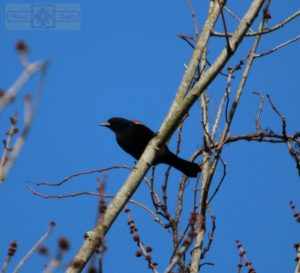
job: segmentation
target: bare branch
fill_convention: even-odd
[[[127,214],[128,218],[128,224],[130,228],[130,233],[132,234],[133,238],[137,245],[140,249],[140,251],[136,252],[136,255],[137,257],[142,256],[144,257],[148,264],[148,268],[150,268],[154,273],[158,273],[157,268],[156,270],[157,264],[156,262],[153,262],[152,257],[150,254],[151,250],[152,252],[152,247],[145,247],[142,241],[141,240],[139,233],[138,235],[138,230],[135,225],[135,223],[131,215],[130,210],[127,205],[125,208],[125,213]]]
[[[231,51],[229,40],[227,33],[228,33],[227,28],[227,27],[224,14],[223,9],[223,3],[222,5],[221,0],[217,0],[219,5],[220,9],[221,16],[224,29],[226,41],[228,50],[229,50],[230,53]]]
[[[256,53],[255,58],[258,58],[266,56],[286,46],[299,40],[300,39],[300,35],[299,35],[294,38],[283,43],[275,47],[270,50],[263,53],[257,54]]]
[[[204,259],[206,254],[210,249],[213,241],[214,235],[216,228],[216,218],[212,212],[210,207],[208,205],[207,209],[211,218],[212,224],[211,231],[209,235],[208,242],[207,246],[204,247],[201,257],[201,259]]]
[[[223,166],[223,174],[221,179],[214,192],[207,202],[207,207],[215,197],[218,192],[220,189],[222,185],[227,173],[226,170],[227,165],[226,164],[223,160],[224,159],[220,158],[221,161]]]
[[[3,139],[4,149],[1,159],[0,164],[1,167],[2,169],[7,162],[9,158],[9,154],[11,151],[12,150],[11,145],[14,134],[15,136],[18,132],[18,130],[16,126],[18,120],[17,113],[15,113],[13,117],[10,118],[10,122],[11,124],[10,128],[7,133],[7,137],[4,141]]]
[[[238,250],[239,250],[240,261],[238,267],[238,272],[241,272],[241,269],[243,265],[242,262],[244,260],[246,268],[247,268],[249,273],[253,273],[256,272],[248,258],[246,254],[246,252],[243,247],[240,241],[238,239],[236,242]]]
[[[236,15],[228,8],[225,6],[223,7],[225,11],[229,14],[236,20],[239,22],[241,22],[241,19]],[[250,32],[254,32],[250,27],[249,30]],[[228,35],[227,30],[225,33],[227,34],[228,37]]]
[[[40,61],[27,65],[22,73],[15,83],[7,90],[4,95],[0,97],[0,113],[6,105],[10,102],[15,99],[18,93],[22,88],[28,81],[32,76],[34,74],[40,71],[46,67],[47,63],[43,61]]]
[[[103,194],[96,192],[90,192],[86,191],[82,192],[65,194],[59,195],[47,195],[39,192],[35,190],[28,184],[26,185],[27,189],[35,195],[42,198],[49,199],[60,199],[71,198],[79,196],[85,196],[83,195],[90,196],[94,196],[98,197],[100,196],[104,198],[109,198],[111,199],[115,197],[114,195],[104,194]],[[165,226],[165,224],[161,222],[157,215],[147,206],[142,203],[132,199],[131,198],[128,202],[138,206],[146,210],[153,217],[154,221],[155,221],[159,223],[163,226]]]
[[[47,66],[47,62],[40,62],[36,63],[27,65],[25,71],[13,86],[0,99],[0,113],[3,108],[10,100],[15,98],[19,90],[29,79],[33,74],[40,70],[41,72],[38,84],[36,90],[35,98],[36,100],[34,105],[32,104],[31,97],[27,95],[24,98],[24,125],[22,129],[20,129],[20,133],[13,146],[10,151],[10,156],[6,160],[4,165],[0,165],[0,181],[4,181],[7,175],[21,151],[31,128],[33,118],[35,114],[40,97],[41,96],[46,76]]]
[[[1,270],[1,273],[5,273],[8,266],[12,258],[15,254],[17,249],[17,243],[14,239],[14,241],[12,241],[9,247],[6,259],[5,260]]]
[[[245,37],[262,35],[270,33],[275,31],[283,27],[290,22],[296,18],[300,16],[300,10],[291,15],[283,21],[269,29],[264,29],[257,32],[247,32],[245,35]],[[224,37],[225,35],[225,33],[217,32],[212,32],[212,36],[220,37]],[[227,33],[227,36],[232,37],[233,35],[233,33]]]
[[[38,241],[27,253],[21,260],[14,270],[13,273],[18,273],[22,267],[23,267],[26,262],[37,250],[42,244],[51,234],[55,226],[55,222],[51,221],[53,222],[50,222],[48,230],[45,233]]]
[[[299,177],[300,175],[300,157],[297,152],[292,147],[291,141],[295,139],[291,139],[287,136],[286,127],[286,117],[282,115],[275,105],[270,96],[268,94],[267,97],[270,103],[272,108],[275,112],[280,118],[282,122],[282,132],[283,138],[286,143],[290,154],[294,160],[296,164],[296,167],[298,170]]]
[[[123,169],[132,170],[132,167],[130,167],[126,165],[115,165],[117,166],[113,166],[105,168],[92,170],[80,172],[73,174],[56,183],[43,182],[39,182],[33,183],[37,186],[60,186],[65,183],[74,178],[79,176],[92,174],[95,173],[100,173],[116,169]]]
[[[258,132],[262,130],[260,123],[260,118],[263,110],[264,102],[264,96],[263,96],[258,92],[253,92],[253,94],[259,96],[260,98],[261,103],[260,104],[257,115],[256,120],[256,132]]]
[[[191,36],[190,35],[176,34],[179,38],[183,39],[184,41],[188,43],[188,45],[192,47],[194,50],[195,46],[192,42],[192,41],[195,42],[195,39]],[[187,65],[185,68],[187,69]]]
[[[190,0],[187,0],[187,2],[191,11],[192,16],[195,30],[195,38],[196,36],[195,41],[197,42],[199,35],[198,25],[197,23],[196,14],[194,10],[193,6]]]

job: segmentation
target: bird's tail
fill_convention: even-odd
[[[186,175],[186,176],[191,177],[197,177],[198,174],[201,170],[200,166],[193,162],[188,161],[181,158],[170,152],[170,153],[167,158],[167,162],[163,162],[173,167]]]

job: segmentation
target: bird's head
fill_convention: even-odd
[[[99,125],[102,126],[109,128],[116,133],[121,132],[125,129],[129,128],[128,127],[132,122],[129,120],[122,118],[116,117],[112,117],[114,118],[111,118],[105,122],[104,122]]]

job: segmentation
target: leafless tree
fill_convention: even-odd
[[[271,15],[269,7],[271,2],[267,0],[253,0],[243,17],[239,18],[235,13],[226,6],[226,1],[218,0],[211,0],[204,25],[199,28],[195,11],[192,2],[188,0],[195,29],[195,35],[177,34],[180,38],[194,49],[189,64],[185,66],[185,71],[173,102],[168,113],[163,122],[158,133],[150,142],[134,168],[126,166],[116,166],[74,174],[55,184],[45,183],[36,183],[35,186],[59,186],[78,176],[113,171],[117,168],[129,169],[131,173],[116,195],[106,194],[103,181],[99,181],[99,192],[89,192],[73,193],[66,195],[46,195],[39,192],[29,185],[29,189],[36,195],[46,198],[60,198],[73,197],[84,194],[100,196],[100,208],[99,219],[92,231],[87,232],[82,245],[66,270],[67,273],[81,272],[96,251],[99,255],[100,260],[99,267],[105,250],[105,236],[124,207],[127,214],[131,233],[139,249],[136,255],[144,257],[150,270],[158,273],[157,262],[151,256],[151,247],[145,246],[138,232],[131,211],[127,205],[131,203],[144,208],[162,228],[169,229],[173,244],[172,254],[168,265],[165,269],[164,273],[179,272],[188,272],[195,273],[201,271],[204,259],[212,244],[216,227],[216,218],[211,209],[210,205],[216,196],[227,174],[226,163],[222,157],[222,153],[227,144],[243,141],[278,143],[287,146],[287,150],[294,162],[297,171],[300,175],[300,131],[288,134],[286,118],[271,97],[258,92],[252,92],[258,99],[259,105],[256,118],[256,130],[248,134],[230,135],[230,129],[250,72],[256,60],[272,53],[300,39],[298,36],[262,53],[258,52],[259,44],[266,36],[282,28],[300,15],[299,10],[275,26],[268,26]],[[189,117],[189,111],[194,104],[200,101],[201,105],[201,121],[203,132],[203,140],[199,149],[192,155],[191,160],[198,162],[202,170],[194,186],[194,198],[184,199],[184,195],[188,181],[187,177],[183,176],[180,181],[178,188],[175,211],[169,209],[168,198],[169,168],[165,175],[165,179],[159,192],[154,185],[156,176],[153,168],[150,178],[145,177],[155,158],[160,146],[166,143],[177,129],[178,133],[177,152],[179,152],[182,139],[182,130],[184,123]],[[226,77],[227,81],[215,115],[211,113],[211,102],[206,89],[219,77]],[[277,132],[270,129],[265,130],[260,118],[266,103],[271,106],[272,114],[276,115],[281,126],[281,131]],[[143,181],[148,185],[152,202],[151,206],[142,203],[132,199],[133,194]],[[255,272],[241,244],[238,240],[237,245],[240,254],[239,273],[244,263],[249,272]],[[247,38],[254,42],[249,50],[244,50],[243,55],[236,64],[230,59],[237,56],[237,50]],[[215,43],[224,43],[224,47],[213,63],[208,57],[209,48]],[[189,220],[183,223],[182,215],[184,206],[188,201],[192,207]],[[235,29],[227,22],[229,16],[238,21],[238,25]],[[219,165],[223,171],[221,178],[217,178],[216,171]],[[219,20],[224,28],[221,32],[216,30],[216,24]],[[237,88],[232,87],[232,79],[239,80]],[[217,179],[217,187],[213,189],[210,185]],[[252,25],[255,21],[259,24],[256,30]],[[111,200],[106,206],[107,198]],[[299,248],[297,244],[297,254]]]
[[[300,15],[299,11],[293,14],[274,27],[269,27],[268,23],[271,16],[269,9],[270,1],[258,0],[253,0],[244,16],[240,19],[226,7],[226,1],[216,0],[210,2],[207,18],[203,26],[199,28],[197,24],[197,19],[192,3],[188,1],[194,22],[195,28],[195,36],[178,35],[193,48],[193,53],[170,109],[156,137],[153,138],[127,179],[99,219],[93,231],[87,233],[82,246],[74,258],[66,272],[81,272],[84,267],[97,248],[102,244],[104,238],[120,212],[130,199],[143,180],[153,161],[160,146],[168,141],[176,129],[180,129],[190,109],[196,101],[201,100],[202,116],[202,125],[204,134],[202,147],[193,154],[192,161],[201,157],[202,174],[195,186],[193,204],[194,209],[184,231],[180,232],[178,227],[183,205],[183,194],[188,177],[182,177],[178,191],[177,209],[173,215],[168,209],[167,196],[168,174],[163,185],[161,194],[157,193],[153,187],[153,177],[147,180],[153,202],[155,219],[165,228],[170,228],[172,237],[174,249],[170,262],[165,272],[172,272],[176,266],[180,272],[199,272],[201,261],[209,249],[212,241],[215,224],[215,218],[210,209],[210,203],[216,195],[226,175],[226,165],[222,158],[222,152],[225,146],[229,143],[245,140],[262,142],[279,143],[286,145],[291,156],[294,160],[297,171],[300,175],[300,164],[299,153],[300,133],[288,134],[286,128],[286,118],[275,105],[270,96],[266,97],[271,106],[282,125],[281,133],[262,129],[260,122],[260,117],[265,101],[265,96],[256,92],[261,101],[256,120],[256,131],[250,134],[231,136],[229,132],[233,120],[250,71],[256,59],[266,56],[287,45],[298,40],[299,36],[281,44],[266,52],[258,53],[259,44],[266,34],[278,30]],[[227,84],[216,115],[211,117],[209,113],[210,102],[206,91],[208,86],[218,77],[227,77]],[[253,39],[252,47],[236,65],[229,65],[230,58],[235,55],[243,40],[249,37]],[[214,62],[210,63],[207,57],[207,53],[211,44],[215,41],[211,39],[214,35],[226,43],[224,47]],[[146,249],[142,246],[131,219],[133,233],[141,249],[141,253],[147,260],[153,272],[157,272],[155,265]],[[223,176],[216,190],[212,193],[211,184],[215,176],[216,169],[219,164],[223,165]],[[237,70],[243,70],[237,89],[233,90],[231,83]],[[237,29],[230,29],[227,23],[228,16],[233,16],[239,23]],[[204,245],[207,228],[208,216],[213,223],[208,244]],[[214,27],[219,19],[222,23],[224,32],[217,32]],[[259,20],[259,27],[255,30],[251,29],[254,20]],[[227,73],[221,71],[227,65]],[[131,220],[130,213],[127,208],[128,216]],[[225,116],[225,123],[220,119]],[[188,249],[193,249],[190,255]],[[208,122],[214,120],[213,125]],[[201,29],[200,34],[197,29]]]

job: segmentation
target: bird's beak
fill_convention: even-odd
[[[108,122],[104,122],[99,124],[101,126],[109,127],[110,125],[110,123]]]

